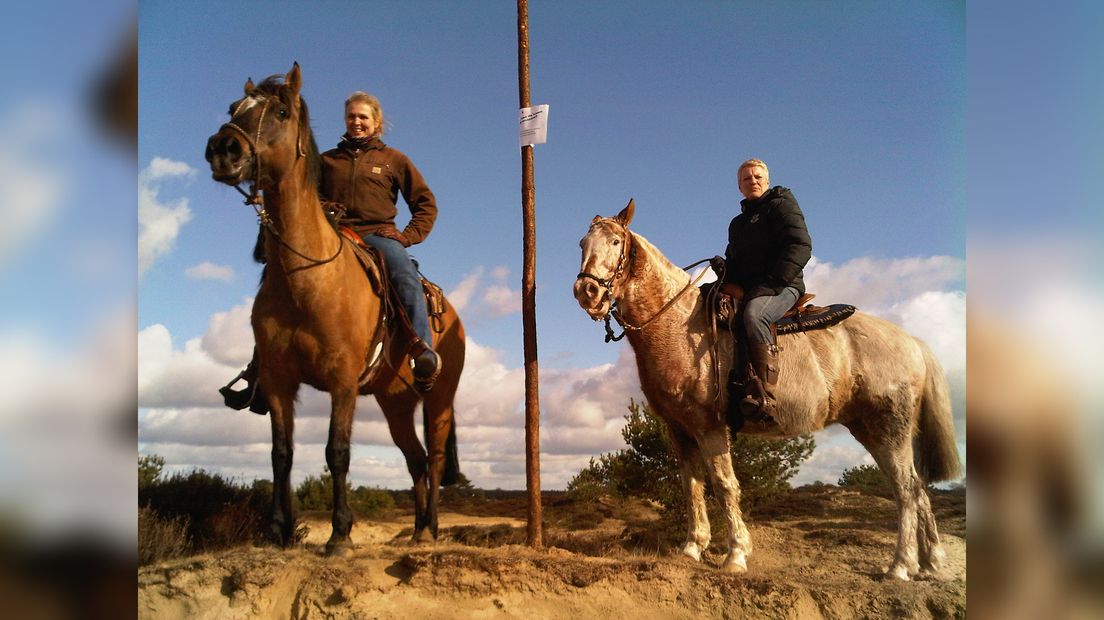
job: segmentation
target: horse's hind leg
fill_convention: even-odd
[[[919,571],[918,546],[918,536],[919,494],[924,493],[922,483],[914,468],[911,438],[906,430],[882,427],[873,432],[866,423],[856,422],[847,426],[859,442],[863,444],[889,479],[896,499],[898,516],[898,540],[893,563],[886,572],[887,576],[907,581]]]
[[[947,556],[941,545],[935,518],[931,508],[930,499],[924,485],[919,485],[917,499],[918,509],[918,520],[917,539],[920,569],[922,573],[934,574],[943,568]]]
[[[723,570],[730,572],[747,572],[747,557],[751,554],[752,546],[750,534],[741,516],[739,483],[735,476],[732,465],[727,429],[723,426],[706,432],[698,441],[704,462],[709,470],[728,523],[728,545],[729,551],[723,565]]]
[[[702,458],[696,441],[684,432],[668,424],[668,432],[676,458],[687,499],[688,521],[687,537],[681,552],[696,561],[700,561],[702,552],[708,547],[711,537],[710,526],[704,497],[705,487],[705,475]]]
[[[448,377],[442,377],[435,388],[423,400],[423,410],[425,434],[425,445],[428,452],[427,483],[428,494],[426,507],[425,524],[432,538],[436,539],[438,531],[438,509],[440,489],[446,466],[446,445],[453,430],[453,401],[456,381],[441,381]]]
[[[327,464],[332,475],[333,494],[332,534],[326,546],[327,555],[345,555],[352,549],[350,535],[353,522],[353,517],[347,495],[347,478],[350,462],[352,424],[354,415],[357,392],[355,386],[349,389],[335,388],[331,390],[332,408],[328,440],[325,452]]]
[[[414,420],[418,397],[412,391],[404,390],[396,394],[379,393],[375,395],[387,421],[392,439],[403,454],[413,482],[415,509],[414,541],[423,541],[429,539],[429,534],[426,530],[427,494],[428,489],[427,476],[427,459],[426,452],[416,434]]]

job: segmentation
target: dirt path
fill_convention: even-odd
[[[243,547],[147,567],[139,571],[138,617],[173,620],[259,618],[326,619],[543,618],[578,620],[589,618],[952,618],[965,616],[966,550],[964,539],[964,502],[938,511],[949,563],[938,579],[901,583],[880,578],[895,545],[892,501],[837,490],[802,503],[805,512],[763,517],[749,523],[755,547],[747,575],[735,576],[719,573],[720,551],[712,548],[698,565],[666,554],[625,552],[618,542],[632,535],[633,524],[606,518],[590,529],[545,528],[550,547],[539,551],[500,540],[524,538],[525,522],[516,518],[441,514],[442,539],[452,539],[430,546],[409,545],[410,521],[358,522],[352,534],[356,548],[351,558],[330,559],[319,553],[329,533],[328,523],[314,520],[303,546],[290,550]]]

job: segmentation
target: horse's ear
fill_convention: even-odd
[[[301,73],[300,68],[297,62],[294,62],[292,67],[285,77],[285,83],[291,90],[293,95],[298,95],[301,87]]]
[[[634,201],[631,197],[626,207],[615,217],[623,226],[628,227],[633,217],[635,205],[634,206]]]
[[[244,86],[244,93],[246,97],[250,96],[255,89],[254,83],[251,78],[248,78]]]
[[[591,226],[592,225],[596,223],[602,219],[602,216],[598,215],[595,215],[591,222]]]

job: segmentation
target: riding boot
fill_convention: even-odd
[[[262,415],[267,414],[270,408],[267,398],[257,383],[258,369],[256,350],[255,348],[253,356],[247,367],[226,385],[218,390],[223,397],[225,406],[238,410],[248,407],[252,412]],[[247,382],[246,388],[240,390],[235,390],[231,387],[238,381],[243,379]]]
[[[441,370],[441,358],[424,340],[417,338],[412,346],[411,356],[414,381],[414,387],[420,394],[426,394],[432,390]]]
[[[741,410],[748,419],[759,421],[768,421],[772,420],[777,407],[774,392],[778,379],[778,348],[775,344],[749,343],[750,368],[753,372],[749,377],[747,394],[741,403]]]

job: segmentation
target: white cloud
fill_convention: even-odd
[[[488,271],[483,267],[477,267],[462,280],[447,296],[457,311],[469,310],[468,315],[484,319],[495,319],[521,312],[521,290],[511,288],[507,283],[510,273],[507,267],[499,266]]]
[[[223,408],[216,391],[248,361],[253,343],[249,319],[251,298],[240,305],[212,316],[206,334],[176,347],[164,326],[149,326],[138,335],[142,368],[139,373],[140,434],[143,450],[160,454],[183,467],[195,456],[194,466],[216,467],[224,453],[227,466],[269,477],[268,450],[239,453],[239,446],[268,446],[267,418]],[[864,304],[928,342],[949,373],[957,417],[961,423],[965,384],[965,295],[953,287],[961,280],[961,261],[947,259],[857,260],[838,268],[828,264],[813,265],[819,301]],[[628,345],[622,343],[615,363],[579,368],[542,368],[540,390],[543,488],[562,488],[594,456],[624,448],[620,434],[630,397],[642,400],[634,357]],[[461,468],[476,485],[487,488],[524,488],[524,370],[504,363],[504,353],[468,339],[464,373],[455,399]],[[355,449],[374,455],[364,462],[358,484],[408,486],[402,458],[390,439],[381,413],[373,398],[361,397],[354,432]],[[329,413],[329,396],[303,387],[298,405],[296,470],[300,476],[320,471]],[[867,453],[840,427],[816,435],[819,446],[794,482],[835,481],[844,469],[871,461]],[[508,271],[476,269],[449,296],[457,306],[485,305],[487,282],[504,282]]]
[[[157,324],[141,330],[138,335],[138,407],[199,407],[221,405],[221,398],[216,389],[226,383],[237,370],[232,367],[219,364],[202,348],[200,338],[187,341],[182,349],[174,349],[171,333],[163,325]]]
[[[854,305],[861,311],[880,315],[892,306],[927,292],[963,288],[965,275],[965,261],[950,256],[935,256],[898,259],[888,259],[865,257],[853,259],[838,266],[812,258],[804,271],[807,291],[817,294],[816,304],[846,303]]]
[[[141,276],[151,267],[154,261],[171,251],[182,226],[192,219],[187,198],[180,198],[174,201],[163,202],[159,199],[157,182],[165,178],[194,175],[195,170],[185,163],[157,157],[139,174],[139,191],[138,214],[139,229],[138,238],[138,271]]]
[[[202,349],[219,363],[234,366],[243,366],[251,359],[254,346],[254,338],[250,321],[252,310],[253,298],[246,298],[243,303],[225,312],[218,312],[212,315],[209,321],[207,330],[202,337]]]
[[[185,274],[188,278],[200,280],[218,280],[226,282],[231,282],[235,277],[234,269],[228,266],[216,264],[206,261],[185,269]]]
[[[157,453],[186,470],[189,465],[227,473],[250,471],[267,478],[269,451],[257,451],[243,465],[237,447],[268,442],[268,418],[224,408],[216,391],[242,367],[253,347],[248,318],[251,299],[211,318],[206,334],[177,346],[166,327],[154,324],[139,332],[139,439],[145,453]],[[577,370],[548,370],[542,375],[544,454],[550,461],[542,466],[546,488],[562,488],[591,455],[621,448],[620,430],[630,394],[639,393],[632,357],[625,348],[618,363]],[[459,447],[464,472],[477,484],[489,488],[519,488],[524,485],[524,460],[519,475],[509,463],[521,458],[524,441],[524,374],[521,368],[508,368],[502,361],[502,353],[468,339],[465,369],[456,398]],[[304,386],[297,407],[296,439],[299,455],[325,443],[329,418],[329,396]],[[401,462],[378,406],[371,397],[359,398],[354,440],[361,449],[370,447]],[[399,486],[410,484],[403,465],[400,469]],[[203,461],[187,462],[187,454],[205,454]],[[218,450],[225,451],[229,464],[218,465]],[[318,472],[300,467],[297,455],[297,475]],[[364,479],[364,484],[384,484],[382,480]]]
[[[134,309],[129,307],[114,311],[90,332],[59,346],[47,336],[7,327],[0,335],[0,390],[5,394],[0,419],[0,512],[14,506],[38,532],[101,530],[127,546],[133,546],[135,530],[133,512],[136,499],[136,475],[131,414],[134,401]]]
[[[60,117],[49,103],[34,102],[3,116],[8,120],[0,130],[0,267],[23,248],[37,240],[38,236],[56,217],[61,206],[61,200],[68,190],[66,177],[58,170],[56,159],[33,155],[44,143],[54,141],[63,129],[50,119]]]
[[[195,175],[196,170],[186,163],[172,160],[160,157],[154,157],[149,164],[140,174],[142,179],[146,181],[153,181],[165,178],[172,177],[185,176],[189,177]]]
[[[798,473],[791,481],[791,485],[798,486],[818,481],[835,485],[842,473],[846,469],[865,464],[874,464],[873,459],[865,449],[851,437],[848,431],[843,426],[833,426],[814,434],[816,446],[811,457],[802,464]]]
[[[478,267],[462,279],[460,283],[451,291],[447,292],[446,295],[450,302],[457,311],[460,312],[466,309],[477,289],[482,278],[483,271],[483,267]]]

